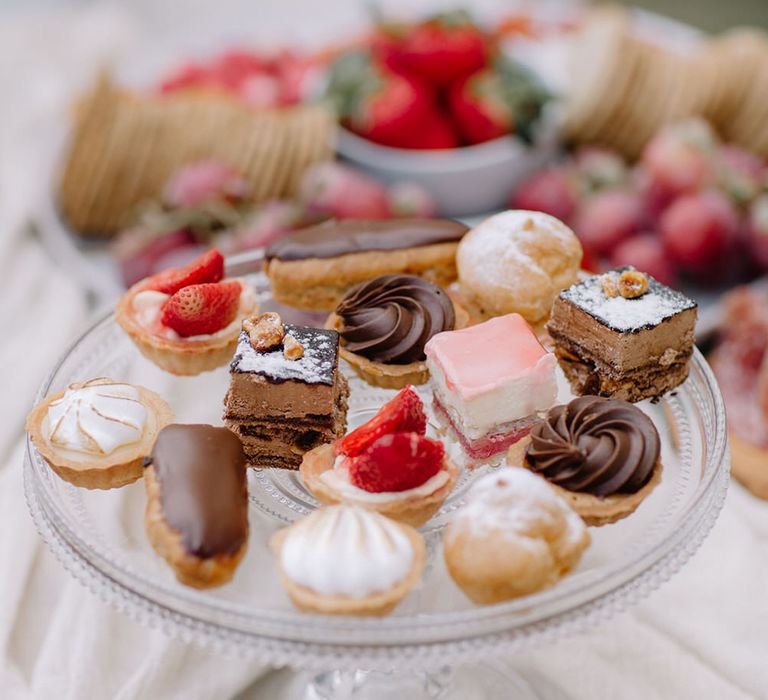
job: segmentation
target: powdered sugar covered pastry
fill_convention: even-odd
[[[459,511],[448,526],[444,539],[444,554],[449,571],[456,582],[473,601],[482,604],[494,603],[532,593],[552,585],[577,564],[591,539],[583,522],[541,477],[519,467],[506,467],[488,474],[477,481],[469,492],[466,505]]]
[[[423,540],[415,529],[358,506],[336,505],[321,508],[274,535],[271,542],[277,557],[284,584],[295,605],[305,610],[327,613],[380,615],[390,611],[420,578],[425,553]]]
[[[510,210],[492,216],[471,230],[460,242],[457,253],[457,268],[463,298],[469,309],[482,320],[516,311],[532,324],[543,323],[548,318],[554,297],[562,290],[575,282],[582,258],[581,244],[569,227],[554,217],[543,213],[524,210]]]
[[[146,422],[147,411],[141,400],[137,388],[128,384],[98,379],[78,385],[71,385],[61,398],[50,403],[47,414],[47,436],[51,444],[72,450],[91,454],[110,455],[116,448],[140,441]]]

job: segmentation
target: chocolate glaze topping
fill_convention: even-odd
[[[526,455],[530,467],[556,485],[574,492],[585,492],[604,498],[616,493],[634,493],[649,481],[660,454],[659,436],[651,419],[631,403],[593,396],[585,396],[550,409],[546,417],[533,427]]]
[[[466,226],[456,221],[444,219],[393,219],[389,220],[332,220],[288,234],[266,248],[265,255],[267,260],[277,259],[285,261],[315,258],[331,258],[347,254],[375,250],[385,251],[448,242],[458,242],[468,230]]]
[[[192,425],[172,424],[162,429],[159,433],[150,458],[160,487],[161,506],[168,527],[180,532],[185,549],[190,553],[204,558],[222,554],[234,554],[242,545],[248,536],[246,462],[241,443],[237,436],[227,429],[208,425]]]
[[[454,329],[455,321],[454,307],[446,292],[436,285],[420,278],[408,275],[393,274],[382,276],[355,286],[347,294],[335,310],[343,323],[339,331],[344,343],[345,349],[373,361],[394,364],[405,364],[425,360],[424,346],[431,337],[437,333]]]

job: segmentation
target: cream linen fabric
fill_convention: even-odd
[[[265,676],[259,663],[219,657],[144,628],[106,606],[65,572],[39,539],[27,511],[22,489],[22,423],[37,387],[64,346],[86,325],[88,313],[82,282],[54,260],[26,226],[45,184],[51,115],[63,115],[68,95],[85,80],[86,69],[104,55],[118,55],[136,42],[136,17],[122,6],[100,6],[66,13],[0,18],[0,43],[3,53],[0,83],[4,104],[0,114],[0,366],[2,373],[0,400],[0,698],[155,699],[284,698],[296,677],[285,670]],[[647,601],[589,633],[507,660],[546,690],[543,697],[576,699],[695,698],[768,698],[768,507],[733,485],[723,513],[710,538],[687,567]],[[282,17],[272,4],[268,16]]]

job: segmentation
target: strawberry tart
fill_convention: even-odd
[[[305,485],[322,502],[328,504],[345,503],[376,511],[402,523],[418,527],[427,522],[440,508],[455,484],[459,473],[458,467],[447,458],[442,444],[426,437],[426,417],[422,402],[409,385],[382,408],[376,416],[334,444],[323,445],[305,454],[300,469]]]
[[[254,290],[241,279],[224,279],[224,260],[219,250],[211,249],[185,267],[173,268],[140,281],[123,294],[116,307],[116,320],[131,338],[144,356],[161,368],[175,375],[196,375],[227,363],[234,353],[240,333],[241,320],[255,310],[256,304]]]
[[[546,351],[529,325],[519,314],[508,314],[464,329],[436,334],[427,344],[425,350],[433,389],[435,413],[455,432],[465,451],[472,459],[486,459],[504,450],[527,434],[538,417],[538,412],[548,409],[554,402],[557,391],[555,375],[556,360],[553,354]]]

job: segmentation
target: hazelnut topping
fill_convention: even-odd
[[[645,274],[639,271],[633,270],[625,270],[620,274],[618,282],[618,289],[620,294],[624,297],[630,299],[636,298],[642,296],[648,289],[648,280]]]
[[[288,334],[284,337],[283,345],[284,343],[284,355],[286,359],[293,360],[297,360],[302,358],[304,354],[304,346],[295,338],[292,335]]]
[[[285,332],[281,318],[279,314],[272,312],[268,312],[260,315],[249,317],[243,321],[243,329],[248,333],[252,347],[258,352],[265,352],[274,348],[281,344],[285,335]]]
[[[602,276],[601,284],[604,294],[610,298],[617,297],[619,294],[619,287],[617,281],[616,276],[610,273],[608,273]]]

